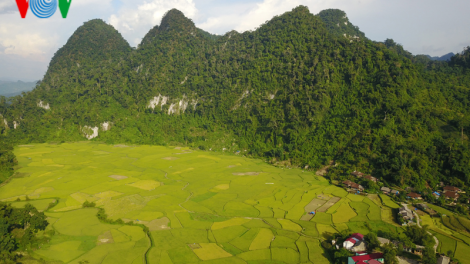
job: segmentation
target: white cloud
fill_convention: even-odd
[[[3,0],[3,2],[0,2],[0,14],[5,14],[12,13],[18,10],[16,5],[15,2],[16,1],[7,1]]]
[[[136,3],[136,1],[126,0],[123,2],[123,6],[120,11],[116,14],[111,15],[108,21],[112,25],[127,39],[132,39],[131,45],[137,46],[148,31],[152,28],[160,23],[163,16],[170,9],[175,8],[183,12],[186,17],[193,18],[196,14],[197,11],[193,0],[159,0],[143,1]]]

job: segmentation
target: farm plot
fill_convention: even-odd
[[[321,212],[327,212],[328,209],[333,206],[339,201],[342,199],[338,197],[334,197],[330,199],[324,204],[324,205],[317,209],[319,210],[316,211]]]
[[[48,230],[54,229],[56,233],[50,236],[50,242],[34,252],[33,257],[51,262],[60,262],[77,264],[81,262],[137,264],[145,261],[144,255],[147,251],[147,263],[309,263],[328,263],[319,242],[342,230],[354,231],[363,229],[366,220],[372,229],[391,230],[395,227],[385,224],[380,218],[387,217],[376,203],[366,197],[349,194],[341,188],[329,185],[328,181],[307,171],[275,168],[261,161],[220,153],[193,151],[171,147],[141,146],[121,147],[86,142],[54,145],[42,144],[14,149],[21,167],[17,172],[23,176],[14,178],[0,190],[0,200],[12,202],[14,206],[21,207],[29,202],[45,212],[50,223]],[[81,208],[84,201],[95,202],[97,207],[104,209],[108,217],[113,220],[121,219],[138,225],[106,224],[97,219],[97,208]],[[140,225],[148,226],[150,232],[149,238]],[[455,218],[463,226],[468,226],[466,221]],[[26,195],[32,200],[26,202]],[[313,217],[309,212],[317,212]]]

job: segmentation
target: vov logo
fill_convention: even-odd
[[[29,6],[31,11],[36,17],[41,18],[48,18],[52,16],[56,11],[59,6],[59,8],[63,18],[66,18],[71,4],[72,0],[16,0],[16,1],[21,17],[25,19]]]

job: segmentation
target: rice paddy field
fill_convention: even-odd
[[[15,151],[20,167],[10,182],[0,188],[0,200],[11,202],[13,206],[21,207],[26,204],[26,199],[40,210],[44,210],[50,224],[42,235],[51,235],[50,242],[30,254],[36,259],[50,263],[110,263],[175,263],[247,263],[251,264],[264,263],[330,263],[321,246],[322,241],[338,231],[347,230],[364,233],[381,230],[400,231],[401,227],[394,223],[392,209],[398,206],[389,199],[375,195],[364,196],[349,194],[343,189],[329,184],[324,178],[302,170],[276,168],[260,160],[250,159],[230,154],[196,151],[184,148],[149,146],[116,146],[87,142],[66,144],[39,144],[17,147]],[[95,217],[99,208],[81,208],[85,201],[96,203],[96,207],[103,208],[110,219],[146,225],[150,231],[150,238],[141,227],[122,224],[106,224]],[[456,256],[468,254],[468,241],[442,231],[442,236],[459,239],[443,247],[443,251],[456,248]],[[461,226],[469,226],[468,222],[462,222]],[[307,214],[315,210],[317,215]]]

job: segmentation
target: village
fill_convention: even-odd
[[[421,192],[411,187],[402,188],[385,186],[376,177],[357,171],[353,171],[350,175],[349,179],[342,181],[340,185],[351,194],[364,196],[375,195],[385,195],[402,207],[395,210],[395,221],[403,227],[412,226],[415,228],[422,228],[420,219],[418,213],[426,213],[432,216],[440,216],[440,214],[428,206],[428,204],[442,206],[454,211],[467,212],[469,200],[464,191],[458,187],[445,185],[441,182],[434,190],[428,189]],[[338,251],[342,248],[348,250],[353,256],[348,257],[347,264],[370,264],[387,263],[384,259],[384,253],[368,247],[368,243],[365,238],[361,233],[354,233],[342,242],[332,240],[333,245]],[[408,253],[421,257],[426,247],[422,245],[417,244],[412,247],[408,246],[404,242],[381,237],[376,237],[381,247],[390,247],[401,250]],[[433,248],[436,254],[437,264],[445,264],[454,263],[450,257],[443,254],[439,254],[437,249],[439,243],[438,239],[429,232],[425,230],[435,241]],[[400,264],[410,263],[421,263],[420,261],[399,257],[398,259]],[[373,186],[376,188],[369,188]]]

